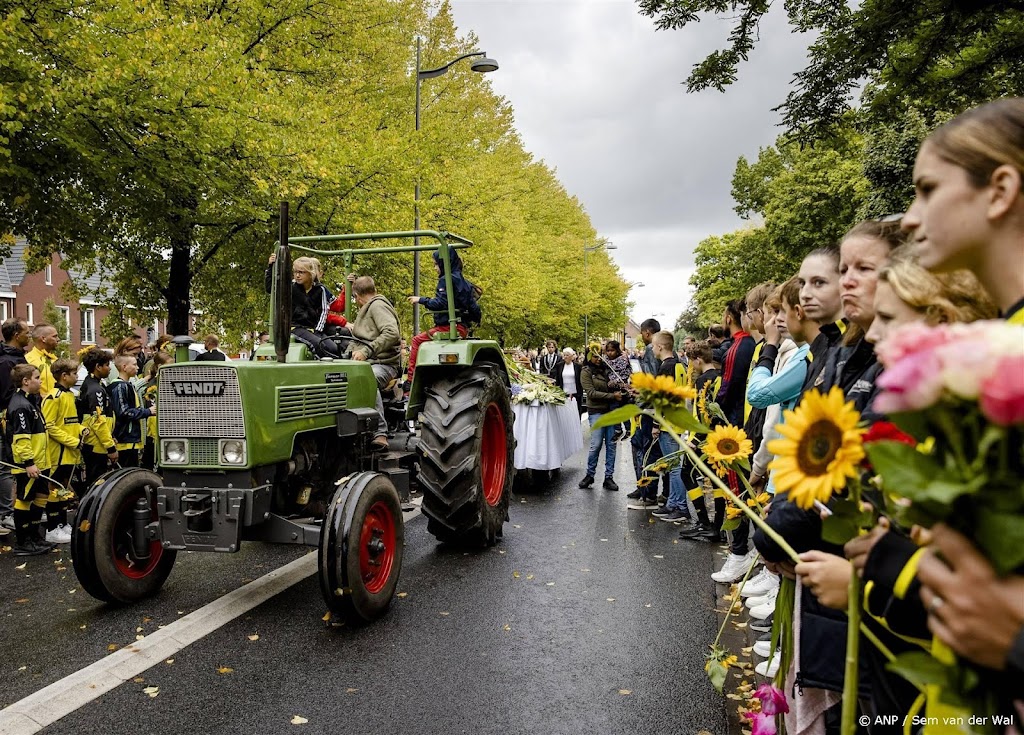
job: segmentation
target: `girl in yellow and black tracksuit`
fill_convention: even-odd
[[[46,553],[52,546],[43,540],[40,532],[42,516],[47,502],[48,482],[37,474],[48,473],[50,466],[47,451],[47,435],[45,423],[33,400],[38,394],[40,383],[37,369],[33,366],[16,366],[12,373],[12,380],[18,387],[11,399],[7,415],[7,438],[12,449],[15,468],[11,470],[16,482],[16,497],[14,510],[16,537],[15,555],[20,556]]]
[[[95,348],[88,351],[83,358],[83,362],[88,372],[88,376],[84,381],[79,394],[78,405],[82,423],[82,431],[87,432],[82,452],[86,467],[86,482],[89,487],[106,471],[109,465],[118,461],[118,451],[112,436],[113,418],[113,411],[108,391],[102,381],[110,373],[110,357],[101,350]]]
[[[50,367],[56,386],[43,400],[41,409],[47,428],[49,461],[52,471],[50,475],[55,481],[50,493],[47,505],[47,530],[52,531],[67,524],[67,509],[71,499],[70,482],[75,468],[81,461],[80,449],[82,428],[75,396],[70,389],[76,381],[78,364],[72,360],[61,358]]]

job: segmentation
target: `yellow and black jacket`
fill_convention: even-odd
[[[82,426],[74,393],[58,384],[43,400],[41,408],[49,440],[48,448],[50,465],[55,468],[64,465],[77,465],[81,459],[80,449]]]
[[[25,358],[28,364],[35,366],[40,372],[41,385],[40,396],[45,397],[55,388],[55,379],[51,370],[53,363],[57,360],[57,356],[49,352],[42,351],[34,347],[25,354]]]
[[[112,436],[113,412],[109,395],[101,380],[90,375],[84,381],[79,395],[78,404],[83,430],[88,430],[85,442],[90,451],[101,454],[112,454],[117,448]]]
[[[47,449],[47,436],[46,425],[42,415],[30,397],[19,389],[12,395],[7,414],[7,438],[11,447],[16,467],[11,470],[13,474],[25,473],[27,467],[34,465],[41,471],[49,470],[50,465]]]

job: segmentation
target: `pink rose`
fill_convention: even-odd
[[[1003,357],[996,362],[994,372],[981,384],[980,406],[983,413],[988,419],[999,425],[1006,426],[1024,424],[1024,354]]]
[[[761,704],[761,713],[768,715],[787,713],[790,711],[784,692],[771,684],[765,683],[760,686],[754,693],[754,697],[760,700]]]
[[[905,357],[924,351],[930,351],[952,340],[953,336],[949,328],[944,325],[930,327],[921,322],[915,322],[900,327],[888,335],[886,339],[876,346],[876,353],[880,361],[887,367],[891,367]]]
[[[879,377],[876,384],[884,390],[874,401],[874,409],[879,412],[889,414],[924,409],[936,403],[942,394],[943,386],[942,364],[934,350],[923,350],[918,352],[906,354],[898,361],[890,365]]]
[[[776,735],[777,731],[774,715],[770,715],[763,713],[756,714],[748,712],[743,715],[752,722],[752,735]]]
[[[998,355],[993,352],[993,343],[976,334],[966,338],[943,344],[935,350],[940,366],[942,385],[952,394],[966,400],[976,400],[980,393],[982,383],[994,373]]]

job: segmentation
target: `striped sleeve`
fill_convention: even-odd
[[[326,287],[320,284],[320,307],[317,321],[314,332],[322,332],[325,326],[329,310],[330,300],[330,295]]]

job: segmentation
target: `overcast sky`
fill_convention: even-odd
[[[705,236],[723,233],[746,225],[734,214],[729,182],[739,155],[753,158],[779,135],[778,115],[770,109],[784,100],[792,74],[803,66],[808,39],[790,33],[784,14],[775,11],[761,27],[761,41],[748,63],[740,68],[739,81],[724,94],[713,91],[687,95],[683,83],[692,65],[724,43],[732,24],[725,20],[708,20],[682,31],[655,31],[653,20],[640,15],[634,0],[450,0],[461,35],[476,33],[480,48],[499,61],[500,69],[488,77],[494,89],[514,106],[517,127],[529,151],[555,169],[562,184],[582,202],[598,232],[618,246],[611,254],[627,280],[646,284],[632,290],[632,316],[638,321],[654,315],[669,329],[691,296],[688,280],[693,271],[693,249]]]

